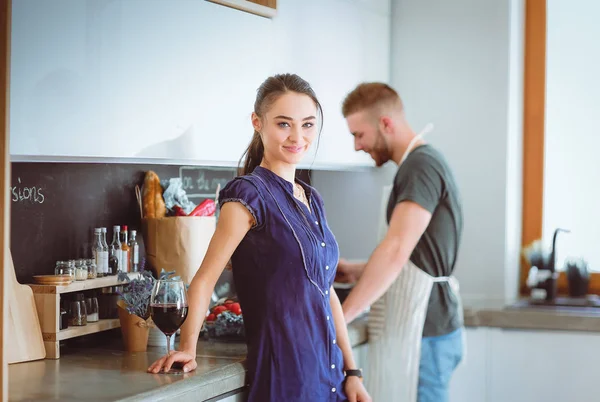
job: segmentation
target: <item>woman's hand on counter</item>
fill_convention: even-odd
[[[348,398],[349,402],[373,402],[370,396],[366,390],[360,378],[354,376],[346,377],[345,388],[346,395]]]
[[[197,366],[196,357],[195,353],[189,353],[185,351],[173,351],[170,355],[166,355],[157,360],[148,368],[148,372],[156,374],[162,371],[169,371],[172,365],[177,362],[181,364],[184,372],[189,372],[195,370]]]

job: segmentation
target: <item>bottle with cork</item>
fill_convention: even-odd
[[[128,229],[127,225],[123,225],[121,233],[121,245],[122,261],[121,272],[131,272],[130,247],[128,243]]]

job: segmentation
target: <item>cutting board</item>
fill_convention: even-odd
[[[32,290],[29,286],[19,284],[17,280],[11,254],[9,250],[7,258],[9,263],[8,268],[8,281],[6,285],[8,300],[8,313],[6,339],[7,345],[6,349],[8,357],[9,364],[41,359],[45,358],[46,354],[39,320]]]

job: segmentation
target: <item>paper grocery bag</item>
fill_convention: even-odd
[[[147,261],[155,270],[158,275],[163,268],[167,271],[175,271],[185,283],[189,284],[200,266],[208,248],[209,243],[215,231],[216,225],[216,220],[215,216],[208,217],[174,216],[170,217],[143,220],[143,234]]]

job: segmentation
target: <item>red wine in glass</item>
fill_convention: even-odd
[[[181,306],[176,304],[170,305],[166,304],[162,305],[158,304],[153,304],[151,307],[151,314],[153,321],[156,325],[165,335],[170,336],[176,332],[186,320],[188,311],[188,306]]]
[[[171,354],[170,345],[170,338],[183,324],[187,318],[188,310],[187,297],[185,284],[180,280],[165,279],[156,281],[153,288],[150,302],[151,314],[152,319],[156,325],[165,335],[167,339],[167,355]],[[169,374],[180,374],[184,372],[181,369],[172,367],[168,372],[163,370],[162,373]]]

